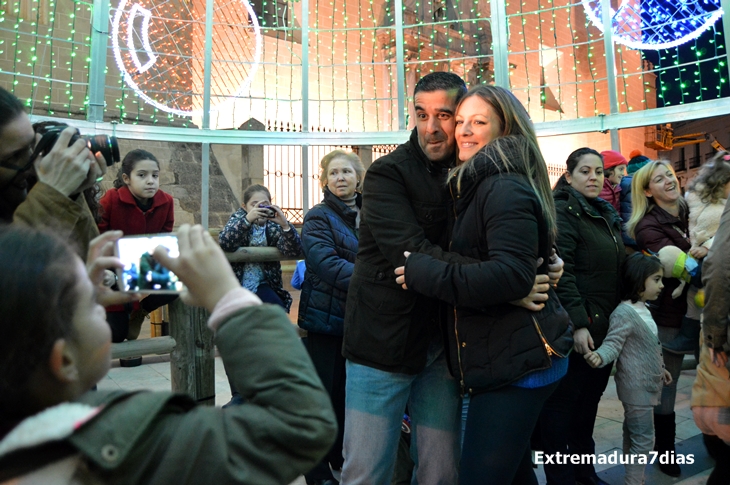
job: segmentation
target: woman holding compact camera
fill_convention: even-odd
[[[278,206],[271,204],[271,196],[269,190],[262,185],[256,184],[247,188],[243,195],[243,205],[231,217],[219,236],[220,247],[225,251],[232,252],[241,247],[277,247],[283,255],[294,258],[302,256],[302,243],[299,235]],[[258,263],[231,263],[234,271],[244,287],[255,293],[263,302],[281,305],[288,313],[292,301],[291,295],[283,287],[281,266],[278,261]]]
[[[219,235],[220,246],[224,251],[232,252],[241,247],[276,247],[285,256],[296,258],[302,256],[302,242],[296,230],[289,222],[280,208],[272,204],[270,191],[264,185],[254,184],[244,191],[242,207],[235,212]],[[232,263],[233,270],[243,287],[255,293],[263,302],[280,305],[288,312],[292,302],[291,295],[283,287],[281,264],[277,261],[257,263]],[[232,400],[226,405],[239,404],[243,401],[239,393],[232,387]]]

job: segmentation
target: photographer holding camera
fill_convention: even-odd
[[[271,204],[271,194],[265,186],[254,183],[245,190],[242,197],[243,201],[242,207],[232,214],[224,229],[219,234],[220,247],[225,251],[232,252],[241,247],[276,247],[283,255],[294,258],[301,257],[303,253],[301,238],[295,228],[289,223],[280,207]],[[231,265],[237,278],[243,287],[257,295],[263,302],[281,306],[288,314],[293,298],[283,287],[281,264],[277,261],[266,262],[232,263]],[[229,374],[232,398],[224,407],[243,403],[242,396],[235,388]]]
[[[107,161],[100,151],[95,154],[88,148],[88,141],[79,136],[76,129],[68,127],[51,136],[42,137],[36,134],[22,103],[16,96],[0,87],[0,221],[19,223],[35,227],[47,226],[64,239],[73,241],[82,258],[86,256],[90,240],[99,234],[93,215],[81,193],[95,184],[106,172]],[[37,150],[39,143],[43,138],[43,149]]]

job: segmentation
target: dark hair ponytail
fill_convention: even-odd
[[[577,149],[570,153],[566,161],[566,171],[559,179],[552,190],[558,190],[568,185],[567,179],[565,175],[567,173],[573,173],[582,157],[589,154],[596,155],[603,163],[603,157],[597,150],[586,147]]]
[[[582,147],[572,152],[568,157],[566,161],[566,166],[567,172],[572,174],[576,168],[579,162],[582,157],[588,154],[596,155],[603,163],[603,157],[597,150],[590,148],[586,147]]]
[[[131,173],[138,162],[144,160],[153,160],[160,169],[160,164],[156,157],[151,153],[142,149],[136,149],[127,153],[122,162],[117,177],[113,183],[114,188],[118,189],[125,186],[123,179],[123,175],[127,175],[127,177],[131,177]]]

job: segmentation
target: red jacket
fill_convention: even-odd
[[[100,200],[102,208],[102,219],[98,226],[101,233],[111,230],[122,230],[125,236],[130,235],[151,234],[172,231],[174,222],[174,206],[173,197],[159,189],[153,199],[152,205],[145,213],[138,207],[136,201],[126,185],[118,189],[114,188],[108,190]],[[124,305],[114,305],[106,308],[107,312],[115,312],[124,311]],[[139,302],[134,302],[133,309],[139,308]]]
[[[620,213],[620,195],[621,189],[620,185],[614,186],[606,177],[604,180],[604,184],[600,193],[599,197],[607,201]]]
[[[173,197],[159,189],[153,199],[152,206],[145,213],[138,207],[136,201],[127,186],[117,189],[109,189],[100,200],[102,208],[102,219],[98,226],[101,233],[111,230],[122,230],[127,235],[151,234],[172,231],[174,222],[174,206]]]

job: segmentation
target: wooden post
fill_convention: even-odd
[[[208,311],[202,308],[186,306],[178,299],[169,304],[170,324],[170,333],[176,342],[176,346],[170,355],[172,390],[176,392],[185,392],[195,398],[200,404],[215,406],[214,356],[213,332],[207,327]]]
[[[207,328],[208,313],[204,308],[186,306],[178,299],[168,305],[169,317],[163,312],[163,322],[169,321],[170,335],[177,344],[170,355],[172,391],[188,393],[201,404],[215,406],[215,387],[214,376],[215,370],[213,333]],[[231,262],[242,262],[293,261],[297,258],[286,257],[278,249],[273,247],[245,247],[225,255]]]
[[[159,308],[150,312],[150,337],[158,337],[162,336],[162,310],[163,309]]]

